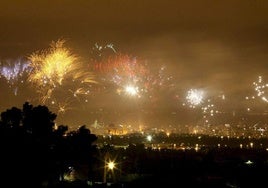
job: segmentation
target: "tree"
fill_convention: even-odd
[[[0,143],[2,156],[1,165],[2,169],[5,173],[5,180],[9,181],[8,184],[12,184],[14,179],[24,185],[37,185],[49,175],[55,160],[53,154],[53,142],[55,141],[53,138],[53,133],[55,124],[56,114],[53,113],[45,106],[40,105],[35,107],[27,102],[23,104],[23,110],[13,107],[1,113],[1,132]]]
[[[69,152],[66,156],[70,157],[70,162],[74,167],[75,168],[80,168],[82,167],[87,174],[83,174],[88,176],[87,177],[91,179],[92,179],[94,171],[94,164],[95,166],[97,155],[96,146],[92,144],[97,140],[97,136],[95,134],[91,134],[91,132],[87,127],[86,129],[86,125],[82,125],[78,130],[69,132],[67,136],[68,141],[69,145]]]
[[[22,117],[22,111],[19,109],[15,107],[11,107],[13,108],[6,110],[6,111],[1,113],[1,115],[2,125],[7,128],[17,128],[21,125]]]
[[[39,105],[35,107],[34,107],[27,102],[23,105],[23,125],[27,132],[28,132],[34,135],[35,136],[40,137],[38,136],[45,137],[51,135],[54,129],[55,124],[54,122],[57,116],[57,115],[49,111],[48,107]]]
[[[62,125],[56,128],[54,122],[57,116],[45,106],[40,105],[34,106],[27,102],[23,104],[23,110],[13,107],[1,113],[0,128],[0,145],[2,156],[1,155],[0,165],[5,175],[3,176],[5,181],[0,181],[7,183],[12,187],[16,187],[17,182],[23,187],[31,186],[38,187],[44,180],[52,182],[59,181],[59,177],[63,177],[64,170],[70,163],[85,166],[89,172],[93,162],[93,155],[96,154],[96,147],[92,144],[97,138],[85,125],[81,126],[77,131],[70,132],[66,134],[68,130],[68,126]]]
[[[70,143],[71,149],[71,155],[75,156],[75,158],[83,159],[87,159],[87,157],[92,150],[94,149],[93,142],[97,140],[97,136],[95,134],[91,134],[91,131],[84,125],[77,130],[78,131],[73,131],[69,132],[68,137]]]

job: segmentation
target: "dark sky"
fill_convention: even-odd
[[[131,121],[147,119],[164,122],[168,119],[179,120],[183,117],[174,118],[174,113],[171,118],[167,115],[177,110],[181,113],[179,107],[175,107],[174,100],[167,100],[173,98],[177,90],[178,95],[183,96],[179,91],[186,91],[191,88],[202,88],[213,94],[224,93],[232,102],[228,105],[237,106],[233,102],[248,95],[247,92],[252,90],[252,82],[257,80],[259,75],[266,77],[268,70],[267,60],[268,56],[268,1],[264,0],[204,0],[200,1],[186,0],[149,0],[145,1],[129,0],[56,0],[46,1],[24,0],[11,1],[3,0],[0,4],[0,58],[5,59],[26,56],[34,52],[48,47],[51,41],[61,38],[67,39],[68,46],[84,60],[88,59],[90,50],[95,43],[106,44],[111,43],[121,51],[147,60],[150,67],[165,65],[168,74],[173,76],[175,86],[169,94],[163,93],[163,99],[156,101],[157,105],[143,105],[144,101],[134,101],[130,102],[108,94],[90,100],[90,108],[85,106],[85,110],[76,111],[67,115],[60,121],[69,124],[89,124],[95,118],[95,113],[101,110],[121,114],[119,115],[107,115],[107,122],[112,121],[117,123],[131,117]],[[12,96],[7,93],[6,85],[1,81],[0,105],[3,110],[15,105],[20,107],[27,92],[22,96]],[[141,108],[145,111],[154,114],[158,117],[165,117],[161,121],[145,113],[137,113]],[[106,115],[101,115],[104,121]]]

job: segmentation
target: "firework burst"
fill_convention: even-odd
[[[73,54],[67,48],[63,46],[64,42],[63,40],[60,40],[56,42],[52,42],[49,50],[41,52],[42,53],[34,53],[29,57],[30,63],[31,61],[30,66],[32,67],[32,71],[30,77],[29,76],[29,81],[35,84],[36,84],[40,87],[46,87],[53,88],[58,86],[56,85],[61,85],[66,75],[68,76],[73,75],[73,72],[78,68],[75,62],[78,58]]]
[[[258,80],[257,82],[253,82],[253,84],[254,88],[257,93],[257,96],[261,98],[264,102],[268,103],[268,97],[266,95],[267,90],[268,86],[268,85],[266,82],[265,84],[261,75],[260,77],[259,75]]]
[[[78,61],[78,57],[74,54],[67,48],[64,46],[65,40],[59,40],[55,42],[52,42],[49,49],[39,52],[34,53],[29,57],[31,70],[32,70],[27,80],[34,85],[40,95],[41,102],[56,105],[54,101],[59,101],[57,103],[62,112],[66,111],[62,108],[64,102],[60,102],[59,99],[65,96],[64,98],[72,98],[75,100],[79,98],[89,94],[90,84],[95,83],[94,76],[91,72],[86,69],[82,63]]]
[[[151,100],[157,98],[158,94],[161,95],[160,90],[167,92],[166,88],[172,85],[171,84],[172,76],[166,77],[166,67],[162,66],[159,68],[155,67],[157,66],[151,67],[148,65],[147,61],[131,55],[113,51],[110,50],[111,54],[107,56],[103,55],[98,57],[94,64],[93,69],[99,77],[104,86],[109,86],[102,89],[108,90],[106,89],[111,88],[115,90],[117,94],[122,95],[130,96],[140,98],[145,98]]]
[[[14,94],[17,95],[18,88],[18,84],[21,83],[23,84],[25,81],[25,79],[30,71],[31,71],[31,69],[29,65],[29,62],[22,59],[19,59],[15,61],[8,60],[0,63],[0,78],[4,78],[9,85],[11,85],[8,87],[12,87],[14,91]]]
[[[203,90],[191,89],[187,91],[187,95],[186,98],[187,102],[189,105],[189,107],[194,108],[202,103],[204,99],[204,92]]]

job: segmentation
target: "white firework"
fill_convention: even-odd
[[[268,86],[268,84],[263,82],[262,76],[259,76],[258,78],[258,82],[253,82],[254,88],[257,93],[257,96],[261,98],[264,102],[268,102],[268,99],[266,95],[267,90]]]
[[[195,89],[189,89],[191,90],[187,91],[187,94],[186,99],[189,104],[190,107],[193,108],[194,108],[202,103],[204,98],[204,91]]]

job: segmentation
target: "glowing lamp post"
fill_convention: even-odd
[[[103,182],[106,183],[107,181],[107,172],[111,171],[113,174],[113,171],[115,167],[115,162],[113,161],[109,161],[111,160],[107,161],[107,155],[105,158],[104,164],[105,162],[104,167]]]
[[[109,170],[113,170],[115,166],[115,163],[112,161],[110,161],[110,163],[109,161],[107,165]]]
[[[147,141],[151,142],[152,141],[152,137],[153,136],[149,135],[146,137]]]

